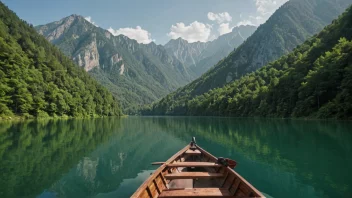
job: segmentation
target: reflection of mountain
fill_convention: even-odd
[[[285,194],[290,194],[294,197],[315,196],[323,196],[336,195],[343,196],[352,194],[351,184],[352,179],[344,176],[352,165],[352,159],[348,156],[352,156],[352,137],[349,131],[352,123],[315,121],[266,120],[221,118],[154,118],[155,123],[162,127],[167,131],[182,139],[187,139],[191,136],[196,136],[199,144],[217,156],[226,156],[238,160],[240,163],[237,169],[241,174],[247,178],[262,191],[266,192],[275,191],[274,197],[279,197]],[[280,186],[280,190],[273,190],[273,186]]]
[[[142,170],[149,170],[157,168],[149,164],[154,161],[163,161],[167,159],[188,143],[179,140],[173,136],[158,129],[158,126],[152,122],[137,118],[128,118],[121,121],[121,129],[116,133],[110,137],[109,141],[101,145],[91,154],[81,159],[77,166],[73,168],[49,189],[48,191],[57,193],[61,197],[86,197],[107,194],[115,194],[112,192],[122,192],[127,193],[125,185],[122,190],[120,185],[128,179],[137,177]],[[139,185],[143,182],[146,177],[142,176],[143,180],[137,180],[137,182],[133,179],[129,181],[137,184],[134,186],[130,186],[130,193],[133,193]]]
[[[86,154],[96,149],[96,146],[108,140],[109,136],[119,127],[120,120],[116,119],[67,120],[34,121],[16,124],[10,123],[0,123],[0,170],[1,174],[0,181],[0,197],[32,197],[50,186],[80,160]],[[90,172],[84,173],[89,177],[93,176]],[[85,167],[90,166],[86,161]],[[94,166],[94,162],[90,165]]]
[[[0,197],[16,197],[25,196],[32,197],[38,193],[42,197],[53,195],[60,197],[127,197],[133,193],[154,168],[149,163],[156,161],[163,161],[167,159],[189,142],[191,136],[195,136],[199,144],[214,155],[232,158],[238,161],[237,171],[260,190],[274,197],[334,197],[351,197],[352,190],[350,185],[352,180],[347,174],[352,166],[352,136],[349,132],[352,123],[336,122],[273,120],[221,118],[181,117],[129,117],[121,119],[108,118],[92,120],[82,120],[35,122],[20,124],[0,124],[0,131]]]

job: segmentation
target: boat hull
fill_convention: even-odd
[[[158,162],[161,166],[143,183],[131,197],[136,198],[172,197],[264,197],[260,192],[230,167],[218,163],[218,159],[197,145],[192,141],[191,143],[182,149],[165,162],[163,163]]]

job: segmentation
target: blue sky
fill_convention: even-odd
[[[165,44],[169,39],[181,37],[191,42],[200,41],[205,42],[216,38],[220,35],[231,31],[234,26],[246,24],[258,25],[262,23],[281,5],[288,0],[2,0],[11,10],[15,11],[19,17],[34,25],[40,25],[59,20],[72,14],[78,14],[83,16],[98,26],[107,29],[116,35],[123,34],[137,40],[139,43],[147,43],[153,41],[159,44]]]

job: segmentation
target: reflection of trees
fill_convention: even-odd
[[[0,181],[0,193],[1,197],[15,197],[26,196],[31,197],[39,193],[44,189],[47,188],[63,174],[69,170],[83,156],[88,152],[92,151],[102,142],[107,141],[113,130],[119,127],[119,120],[111,119],[92,119],[90,120],[52,120],[34,121],[17,124],[6,123],[2,123],[0,127],[2,131],[0,131],[0,170],[1,174]]]
[[[83,197],[92,196],[102,193],[114,192],[124,179],[136,177],[142,170],[149,170],[156,167],[150,166],[150,162],[166,160],[185,145],[195,135],[199,144],[215,155],[225,154],[234,157],[236,153],[258,163],[251,164],[258,178],[264,177],[262,172],[264,168],[260,164],[269,165],[270,169],[264,170],[268,181],[273,186],[279,186],[287,192],[293,187],[292,178],[312,186],[323,195],[351,195],[351,178],[346,176],[352,163],[350,156],[352,151],[352,134],[348,133],[351,127],[351,123],[337,122],[274,120],[221,118],[179,117],[131,117],[122,119],[110,118],[86,120],[57,120],[29,122],[18,124],[4,123],[0,124],[0,197],[34,196],[41,193],[45,189],[56,192],[60,197]],[[301,189],[303,194],[308,192]]]
[[[88,197],[115,191],[125,179],[134,178],[143,170],[148,170],[157,168],[149,164],[154,161],[162,161],[167,159],[174,153],[181,149],[187,142],[181,143],[178,139],[167,133],[162,132],[159,126],[152,121],[154,120],[134,117],[125,119],[121,119],[119,132],[110,137],[108,141],[103,144],[87,157],[83,158],[78,162],[77,166],[52,186],[48,191],[58,192],[60,197]],[[143,181],[139,184],[135,186],[137,188]]]
[[[316,121],[261,119],[244,119],[199,117],[197,118],[170,118],[160,119],[154,118],[157,123],[167,131],[185,139],[195,135],[199,141],[211,142],[222,146],[230,150],[238,152],[250,159],[259,162],[278,168],[282,171],[293,173],[301,180],[310,185],[317,187],[328,194],[340,193],[340,195],[351,195],[351,178],[344,175],[349,172],[349,168],[352,164],[352,148],[352,134],[349,133],[351,127],[351,123],[345,122],[336,122]]]

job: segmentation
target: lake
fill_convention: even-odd
[[[195,136],[198,144],[214,155],[234,159],[238,164],[235,170],[262,192],[269,197],[352,197],[352,122],[336,121],[317,121],[266,119],[251,119],[196,117],[129,117],[123,118],[82,119],[31,121],[20,123],[2,122],[0,128],[0,197],[37,197],[41,198],[64,197],[129,197],[158,166],[150,166],[150,162],[165,161],[191,141],[191,136]]]

